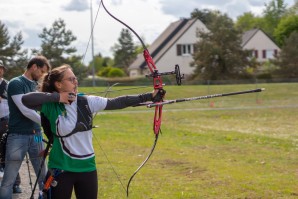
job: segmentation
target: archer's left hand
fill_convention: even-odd
[[[164,95],[165,97],[166,91],[163,89],[155,89],[153,93],[153,97],[152,101],[155,102],[159,102],[163,101]]]

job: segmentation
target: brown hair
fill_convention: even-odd
[[[60,81],[62,81],[64,74],[67,69],[71,69],[72,70],[71,66],[67,64],[64,64],[60,66],[55,68],[46,75],[44,77],[41,87],[41,91],[44,92],[58,92],[55,87],[55,82]]]
[[[51,68],[51,66],[49,62],[46,57],[39,55],[41,56],[37,56],[33,58],[28,62],[27,69],[31,68],[32,66],[32,65],[36,64],[38,68],[42,68],[45,64],[47,66],[48,72]]]

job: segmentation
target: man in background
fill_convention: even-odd
[[[7,92],[9,111],[8,134],[6,148],[5,165],[3,178],[0,189],[0,199],[11,199],[14,181],[15,180],[25,156],[28,153],[32,165],[37,177],[42,160],[40,154],[43,150],[41,126],[40,125],[41,121],[40,116],[37,112],[27,108],[22,103],[22,96],[27,93],[36,91],[37,81],[50,70],[50,65],[47,59],[43,56],[35,56],[28,63],[25,71],[23,75],[14,78],[9,81]],[[38,180],[39,189],[43,190],[43,180],[45,177],[45,170],[42,170]]]
[[[8,81],[4,78],[4,74],[8,68],[4,66],[4,64],[2,60],[0,60],[0,178],[2,178],[4,174],[5,160],[6,141],[7,137],[8,124],[9,110],[7,98],[7,91]],[[13,186],[13,193],[22,193],[20,186],[21,181],[19,173],[18,174]]]

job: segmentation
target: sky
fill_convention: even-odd
[[[100,4],[100,0],[0,0],[0,19],[7,27],[11,37],[21,31],[24,38],[24,43],[23,47],[29,49],[35,48],[40,49],[41,41],[38,36],[44,27],[50,29],[54,21],[62,18],[66,24],[66,29],[71,30],[73,34],[78,39],[71,44],[78,49],[78,54],[85,55],[84,63],[86,64],[92,59],[91,43],[88,43],[91,33],[91,5],[92,9],[94,26],[94,55],[100,53],[104,56],[112,56],[111,47],[117,43],[120,35],[121,29],[125,27],[108,15]],[[272,0],[103,0],[105,6],[112,14],[127,24],[132,28],[144,39],[146,44],[151,44],[166,28],[171,23],[183,18],[189,18],[191,12],[195,9],[216,9],[228,14],[234,20],[245,12],[251,12],[257,15],[261,15],[266,3]],[[292,6],[295,0],[284,0],[288,6]],[[137,37],[133,39],[137,42]]]

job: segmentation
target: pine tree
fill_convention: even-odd
[[[51,29],[43,28],[42,32],[39,36],[42,42],[41,50],[34,49],[33,52],[44,56],[48,58],[53,68],[57,67],[63,64],[68,64],[72,67],[75,74],[79,80],[85,78],[87,73],[87,68],[81,62],[82,56],[76,56],[77,49],[71,45],[76,39],[71,30],[66,30],[66,25],[63,19],[57,19],[52,25]]]
[[[128,68],[129,66],[136,57],[136,48],[133,42],[132,35],[129,31],[128,29],[122,29],[120,36],[118,40],[119,44],[116,44],[112,49],[114,53],[114,67],[120,68],[123,69],[128,75]]]
[[[9,69],[5,74],[5,78],[10,79],[13,77],[20,75],[23,73],[28,60],[28,50],[23,50],[22,47],[23,43],[24,43],[22,34],[23,33],[19,32],[11,39],[7,28],[0,20],[0,58]]]

